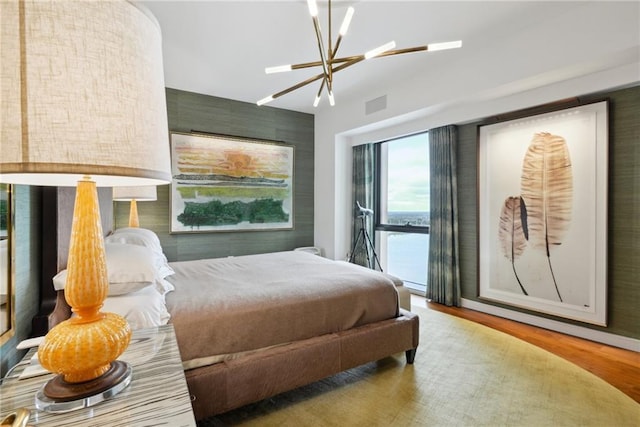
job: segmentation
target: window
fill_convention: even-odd
[[[406,286],[420,293],[425,292],[427,272],[427,262],[429,243],[429,149],[427,133],[421,133],[384,142],[377,144],[377,164],[376,187],[378,189],[375,213],[375,223],[377,248],[384,271],[401,278]]]

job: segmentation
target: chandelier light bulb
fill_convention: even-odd
[[[287,72],[292,70],[292,66],[289,64],[285,65],[283,65],[265,68],[265,73],[268,74],[278,73],[283,72]]]
[[[313,107],[317,107],[319,104],[321,97],[320,95],[317,95],[314,100],[313,105]]]
[[[364,54],[365,59],[370,59],[380,55],[381,54],[395,47],[395,41],[392,41],[373,49],[369,51]]]
[[[257,100],[257,105],[260,106],[265,104],[273,100],[275,98],[271,95],[269,96],[264,98],[258,101]]]
[[[428,51],[435,51],[451,49],[456,48],[460,48],[462,45],[462,41],[450,41],[452,42],[433,43],[428,45]]]
[[[349,7],[346,13],[340,28],[339,33],[342,37],[343,36],[347,33],[352,17],[354,13],[354,9],[353,7]]]
[[[332,106],[336,105],[335,104],[334,96],[332,91],[330,91],[328,95],[330,105]]]
[[[318,15],[318,11],[317,4],[315,0],[307,0],[308,8],[309,8],[309,12],[312,17],[316,17]]]

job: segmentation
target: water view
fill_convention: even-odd
[[[426,284],[427,270],[427,262],[429,246],[429,235],[416,233],[385,232],[380,235],[387,240],[386,248],[387,266],[387,272],[400,278],[405,281],[418,285],[418,289],[423,290]],[[388,224],[398,225],[429,226],[429,212],[407,212],[399,211],[397,212],[388,212]]]
[[[387,238],[387,272],[404,280],[421,285],[426,285],[427,269],[427,262],[429,243],[429,234],[395,233],[388,233]]]

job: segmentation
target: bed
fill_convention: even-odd
[[[196,419],[200,420],[307,384],[356,366],[405,351],[407,363],[412,363],[418,344],[418,316],[399,307],[396,287],[392,279],[384,274],[345,262],[329,260],[303,251],[292,251],[193,261],[167,262],[157,237],[151,230],[123,228],[104,238],[110,289],[103,310],[122,314],[134,329],[153,327],[170,322],[174,326]],[[63,295],[66,270],[54,276],[54,287],[58,291],[57,318],[61,319],[70,314]]]

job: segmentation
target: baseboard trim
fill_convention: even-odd
[[[550,319],[540,317],[529,314],[511,310],[463,298],[461,302],[462,307],[481,312],[528,324],[539,327],[609,345],[637,352],[640,352],[640,340],[591,329]]]

